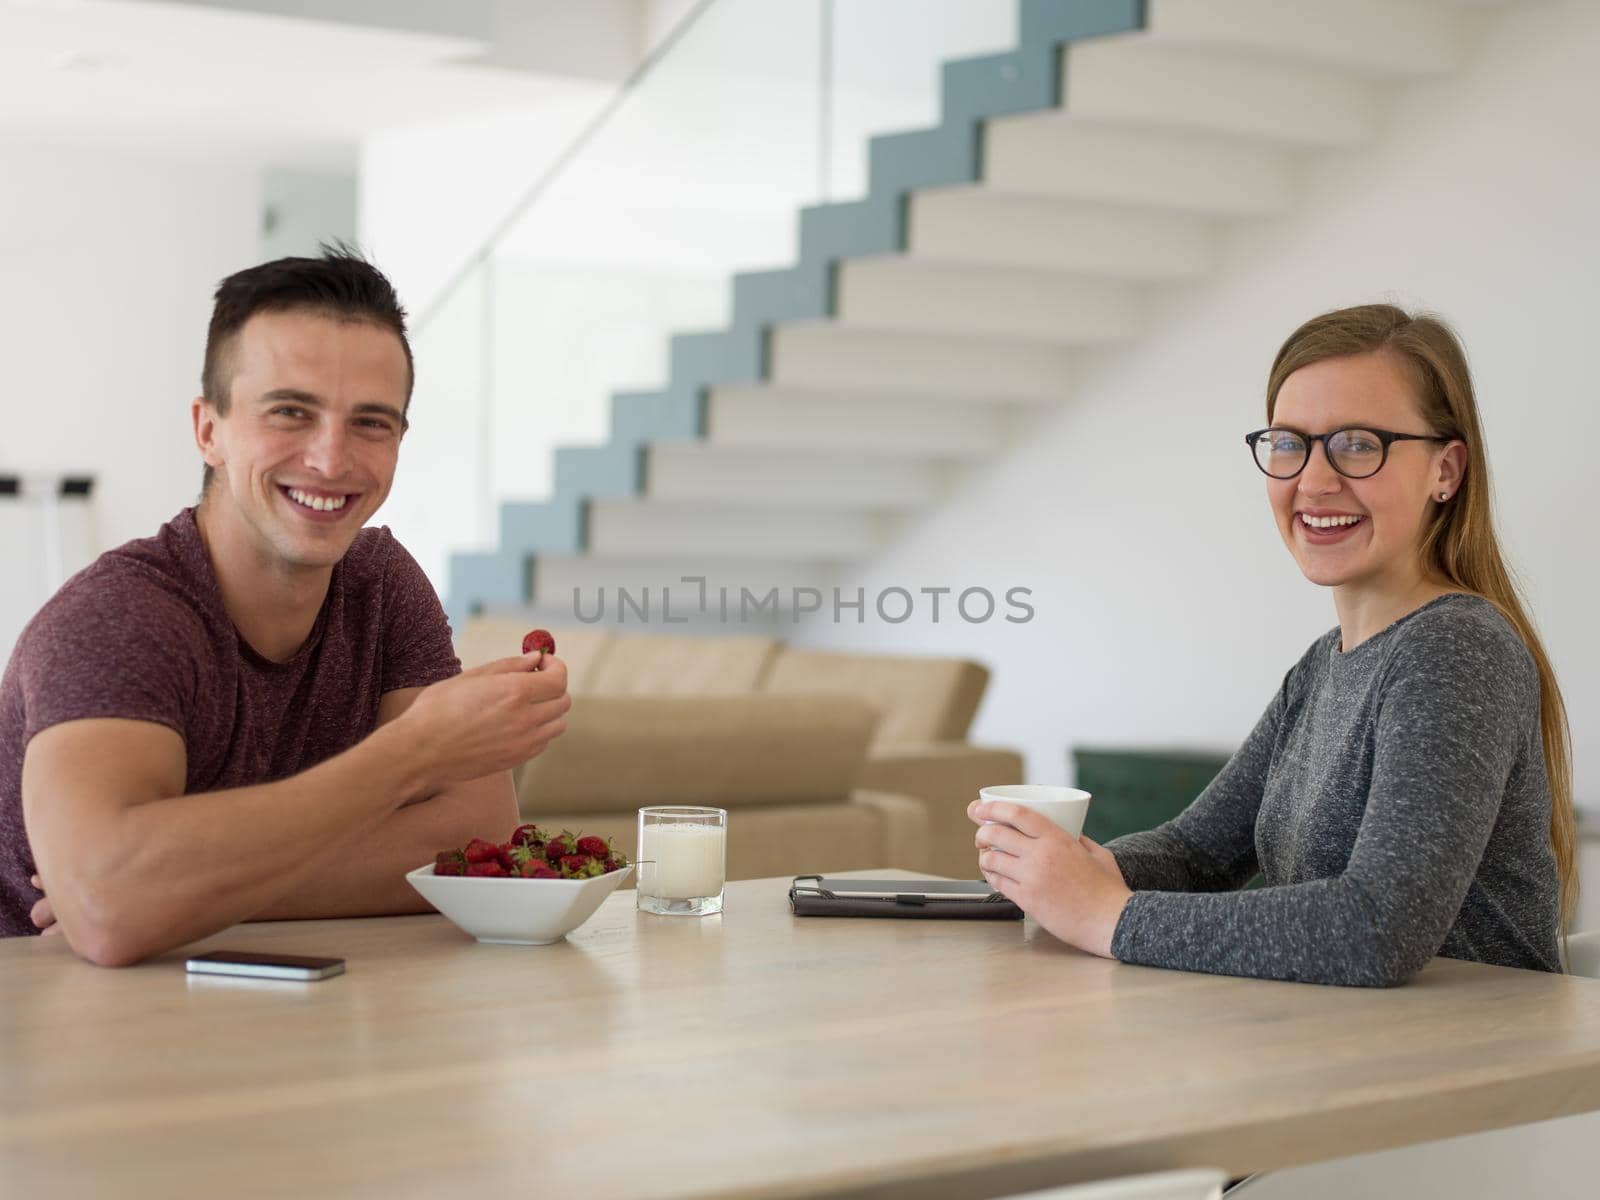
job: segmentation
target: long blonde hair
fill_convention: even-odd
[[[1490,478],[1479,415],[1465,354],[1451,328],[1432,315],[1412,315],[1393,305],[1373,304],[1331,311],[1307,321],[1285,341],[1272,364],[1267,391],[1267,418],[1270,424],[1281,385],[1296,371],[1320,360],[1381,351],[1392,356],[1412,378],[1420,414],[1436,434],[1464,442],[1469,464],[1451,500],[1432,506],[1419,550],[1426,567],[1453,586],[1481,596],[1495,606],[1517,630],[1535,662],[1540,680],[1540,721],[1545,765],[1551,794],[1550,842],[1559,880],[1561,929],[1566,930],[1574,913],[1579,891],[1569,729],[1564,703],[1552,666],[1527,611],[1519,588],[1504,561],[1492,523]]]

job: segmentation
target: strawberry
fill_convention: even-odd
[[[558,863],[563,876],[570,878],[579,878],[586,877],[585,871],[594,860],[590,856],[583,854],[563,855]]]
[[[497,862],[508,874],[514,865],[509,852],[509,844],[499,845],[475,837],[468,844],[464,853],[468,864],[474,864],[488,862]]]
[[[625,868],[630,865],[626,857],[618,853],[613,852],[603,861],[604,871],[608,873]]]
[[[543,862],[541,848],[521,845],[514,845],[509,852],[513,872],[517,871],[530,862]]]
[[[541,629],[534,629],[525,636],[522,643],[522,653],[527,654],[537,650],[550,655],[555,654],[555,642],[553,637],[548,631]]]
[[[468,862],[463,852],[459,849],[450,851],[441,852],[437,855],[433,874],[440,875],[461,876],[467,873]]]
[[[467,866],[465,874],[472,877],[505,877],[508,873],[498,860],[472,863]]]
[[[479,863],[498,860],[500,852],[499,846],[480,838],[473,838],[465,848],[464,857],[468,863]]]
[[[508,842],[514,846],[542,846],[547,839],[536,824],[522,824],[513,832]]]
[[[545,879],[562,879],[560,872],[554,869],[544,862],[539,860],[529,860],[529,862],[518,868],[517,874],[522,878]]]
[[[588,855],[592,857],[603,859],[610,853],[610,848],[605,840],[596,836],[588,836],[577,839],[575,848],[577,853]]]
[[[544,847],[544,854],[548,861],[553,865],[558,863],[562,857],[576,853],[576,841],[569,832],[564,832],[548,839]]]

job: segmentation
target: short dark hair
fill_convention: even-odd
[[[370,323],[393,331],[400,343],[407,363],[407,391],[404,408],[408,412],[414,378],[414,366],[406,329],[406,313],[391,282],[356,250],[342,242],[319,245],[320,257],[286,257],[242,270],[223,279],[217,288],[205,346],[201,383],[203,397],[219,415],[226,415],[230,404],[231,354],[237,335],[251,317],[260,312],[300,310],[313,312],[341,321]],[[209,486],[214,470],[207,464],[203,475],[202,492]]]

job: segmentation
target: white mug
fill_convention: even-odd
[[[1077,789],[1060,786],[1023,784],[985,787],[980,789],[979,798],[984,801],[1005,801],[1035,810],[1074,837],[1080,836],[1091,797],[1090,793]]]

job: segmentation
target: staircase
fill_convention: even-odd
[[[448,609],[455,622],[482,608],[567,606],[576,588],[677,584],[683,574],[760,589],[816,586],[840,565],[872,558],[920,511],[945,502],[971,462],[1004,452],[1043,408],[1070,400],[1074,364],[1135,342],[1153,293],[1203,282],[1230,223],[1268,219],[1291,210],[1305,160],[1374,140],[1394,89],[1455,69],[1470,43],[1472,0],[1020,0],[1017,49],[945,64],[939,127],[872,139],[867,197],[800,211],[798,265],[734,277],[730,328],[672,338],[669,384],[660,392],[615,395],[608,445],[557,450],[552,499],[501,505],[495,552],[452,555]]]

